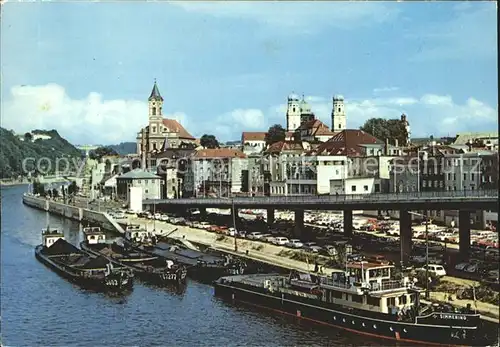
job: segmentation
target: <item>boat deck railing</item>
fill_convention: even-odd
[[[345,289],[350,289],[352,286],[352,284],[348,284],[344,282],[334,281],[332,278],[328,277],[322,277],[320,281],[321,284],[329,285],[330,286]]]
[[[377,292],[395,290],[401,290],[405,289],[409,287],[409,285],[405,285],[403,281],[398,280],[394,280],[384,281],[381,283],[377,283],[377,282],[369,284],[368,283],[364,284],[360,282],[348,283],[343,282],[339,281],[335,281],[329,277],[322,277],[320,284],[326,285],[342,289],[360,290],[364,288],[368,289],[372,292]]]
[[[390,280],[388,281],[384,281],[380,283],[375,282],[371,284],[371,291],[374,292],[378,292],[383,291],[405,289],[409,287],[409,286],[404,283],[403,281],[397,280]]]

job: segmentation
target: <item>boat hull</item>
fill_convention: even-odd
[[[44,255],[42,251],[43,247],[38,245],[35,249],[35,258],[62,277],[83,288],[103,292],[123,292],[131,290],[133,287],[133,277],[132,277],[118,273],[111,274],[105,277],[100,277],[92,276],[86,277],[74,274],[70,269],[70,267],[55,261]]]
[[[309,303],[301,302],[299,298],[281,293],[266,293],[233,286],[229,283],[219,280],[214,283],[215,296],[234,302],[274,311],[321,324],[331,325],[349,331],[374,337],[412,343],[417,343],[429,345],[478,346],[484,346],[492,343],[492,341],[487,341],[480,335],[475,327],[462,327],[457,320],[457,326],[443,326],[419,324],[374,318],[368,316],[350,313],[348,311],[336,310],[319,306]]]
[[[177,267],[173,269],[168,269],[165,271],[146,271],[141,268],[130,263],[120,261],[112,257],[95,250],[85,242],[81,242],[80,247],[91,254],[104,257],[114,264],[132,270],[137,278],[144,282],[150,283],[159,286],[181,285],[186,283],[187,271],[184,266]]]

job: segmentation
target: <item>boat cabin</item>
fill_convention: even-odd
[[[351,263],[346,265],[346,271],[333,272],[331,277],[321,276],[311,281],[317,283],[322,293],[322,300],[328,302],[356,308],[365,309],[379,313],[398,314],[405,312],[410,308],[418,305],[420,289],[415,287],[413,282],[407,276],[400,279],[393,279],[391,272],[395,266],[375,263],[362,262]],[[303,277],[291,280],[291,284],[297,286],[304,281]]]
[[[154,236],[152,232],[148,231],[143,227],[139,225],[127,225],[125,231],[125,238],[128,240],[139,242],[151,241],[153,237]]]
[[[48,229],[42,229],[42,242],[43,246],[48,248],[49,247],[53,245],[56,241],[60,239],[64,239],[64,234],[56,229],[52,229],[46,228]]]
[[[106,238],[105,233],[99,228],[101,227],[85,227],[87,228],[83,228],[83,232],[85,239],[85,240],[89,245],[92,244],[106,243]]]

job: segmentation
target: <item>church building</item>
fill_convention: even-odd
[[[163,118],[162,108],[164,100],[160,93],[156,80],[148,100],[148,125],[140,130],[137,135],[137,154],[142,157],[144,156],[149,157],[153,154],[157,153],[167,148],[180,148],[188,146],[196,146],[196,140],[177,120],[173,119]]]

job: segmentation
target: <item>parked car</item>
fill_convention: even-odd
[[[303,247],[303,243],[298,239],[291,239],[285,246],[289,247],[290,248],[301,248]]]
[[[434,264],[429,264],[428,266],[428,270],[429,272],[434,274],[439,277],[441,277],[446,276],[446,272],[443,266],[442,265]],[[422,268],[416,269],[419,271],[426,271],[427,268],[425,264]]]
[[[275,237],[273,241],[273,244],[281,246],[286,245],[289,241],[289,239],[285,237]]]
[[[117,211],[113,213],[113,217],[116,219],[122,219],[126,218],[126,216],[124,212],[121,211]]]
[[[469,266],[469,263],[460,263],[456,265],[455,264],[455,269],[460,271],[464,271],[467,266]]]
[[[247,238],[251,240],[256,240],[262,237],[263,233],[259,232],[252,232],[249,234],[247,234]]]

